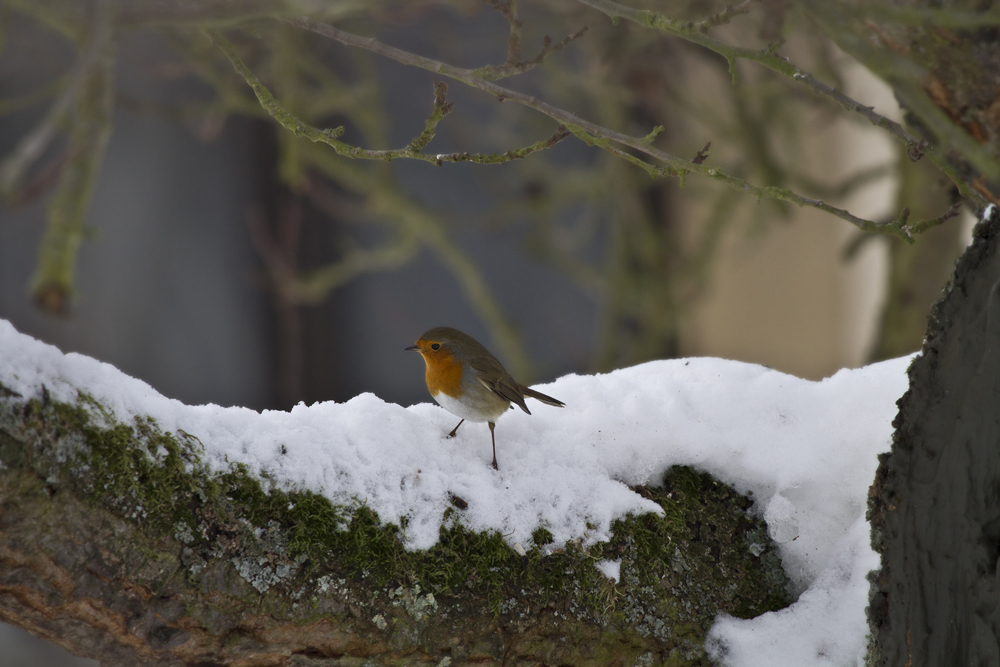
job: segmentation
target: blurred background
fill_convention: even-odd
[[[343,142],[366,148],[402,148],[419,135],[432,108],[434,76],[259,15],[304,13],[414,53],[470,68],[505,62],[511,23],[487,1],[293,3],[117,3],[50,0],[34,3],[0,1],[0,317],[42,341],[100,359],[184,402],[286,409],[299,402],[344,401],[364,391],[403,405],[427,401],[422,362],[402,349],[432,326],[451,325],[477,337],[524,383],[546,382],[566,373],[603,372],[653,359],[709,355],[757,363],[810,379],[919,349],[927,314],[969,238],[970,215],[935,228],[911,244],[869,235],[826,213],[748,196],[699,177],[656,180],[627,161],[570,137],[549,149],[500,165],[351,160],[278,127],[201,27],[221,28],[244,61],[288,111],[316,127],[344,126]],[[928,160],[913,163],[885,133],[793,82],[741,60],[733,77],[725,60],[697,46],[606,17],[575,2],[541,0],[520,6],[523,59],[535,58],[549,34],[555,43],[587,26],[587,32],[528,72],[499,82],[614,130],[640,137],[663,125],[653,145],[689,160],[711,143],[706,162],[757,185],[786,187],[874,220],[891,219],[906,205],[916,218],[938,216],[956,197]],[[785,39],[781,54],[884,115],[903,121],[890,89],[828,42],[793,6],[775,0],[711,32],[731,44],[762,45]],[[447,99],[456,105],[425,152],[503,153],[547,138],[557,128],[546,116],[451,81]],[[1,626],[4,665],[61,665],[52,646],[19,644],[20,630]],[[656,4],[673,18],[696,20],[722,10],[725,3],[699,0]],[[93,47],[102,20],[116,26],[106,43]]]

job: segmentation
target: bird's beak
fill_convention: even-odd
[[[419,351],[419,347],[417,345],[414,345],[404,348],[404,351]]]

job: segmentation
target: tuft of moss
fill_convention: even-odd
[[[532,538],[534,545],[541,547],[553,543],[554,537],[552,533],[547,529],[540,526],[533,531]]]

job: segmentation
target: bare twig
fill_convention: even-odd
[[[687,173],[698,173],[756,197],[787,201],[802,206],[817,208],[849,222],[864,231],[888,234],[910,241],[911,235],[899,218],[889,223],[876,222],[862,218],[822,201],[805,197],[785,188],[756,186],[716,168],[694,163],[653,147],[645,138],[632,137],[586,121],[571,113],[543,102],[534,97],[506,88],[477,76],[476,71],[457,67],[395,48],[371,38],[365,38],[307,18],[288,19],[292,25],[318,33],[347,45],[365,49],[405,64],[425,69],[457,80],[490,93],[502,100],[511,100],[540,112],[561,123],[578,138],[589,145],[601,148],[636,165],[654,177],[671,176],[683,177]],[[613,144],[623,145],[663,162],[663,166],[651,164]]]
[[[711,142],[709,142],[700,150],[699,150],[694,158],[692,158],[692,162],[699,165],[704,163],[704,162],[709,156],[708,152],[711,146]]]
[[[959,215],[961,208],[961,204],[957,202],[950,206],[948,210],[939,217],[930,219],[924,220],[912,226],[911,231],[915,236],[932,227],[939,225]]]
[[[517,15],[517,7],[516,0],[485,0],[506,18],[510,25],[510,34],[508,42],[508,51],[505,63],[499,66],[488,65],[475,70],[475,74],[483,79],[493,81],[526,72],[541,64],[548,55],[562,50],[571,42],[583,35],[588,30],[586,26],[553,45],[551,38],[545,34],[542,50],[536,57],[528,61],[521,61],[521,32],[523,25]]]
[[[564,127],[557,128],[553,136],[523,148],[500,153],[475,153],[459,152],[443,154],[426,154],[420,151],[434,135],[437,123],[451,110],[451,106],[444,103],[441,88],[435,85],[435,106],[425,125],[425,130],[407,146],[401,149],[373,150],[352,146],[339,140],[344,131],[343,127],[322,130],[306,123],[286,110],[281,105],[236,54],[232,44],[216,30],[206,30],[207,35],[227,56],[236,70],[253,90],[263,108],[284,127],[300,137],[331,146],[337,153],[346,157],[387,161],[402,158],[416,159],[440,165],[446,162],[470,162],[482,164],[499,164],[514,160],[522,159],[535,152],[549,148],[570,135]]]
[[[418,154],[436,135],[437,124],[448,114],[453,110],[454,104],[446,102],[446,98],[448,90],[447,84],[443,82],[434,82],[434,103],[432,112],[425,121],[425,129],[420,135],[411,141],[407,148]]]

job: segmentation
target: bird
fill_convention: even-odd
[[[496,420],[515,404],[527,414],[531,414],[525,403],[525,398],[529,397],[551,406],[565,407],[563,402],[518,383],[494,356],[481,344],[469,335],[451,327],[437,327],[429,330],[419,337],[415,344],[404,349],[419,352],[426,364],[425,379],[429,392],[438,404],[462,420],[447,436],[455,437],[458,429],[466,420],[477,423],[487,422],[490,430],[493,449],[492,467],[498,471],[494,432]]]

